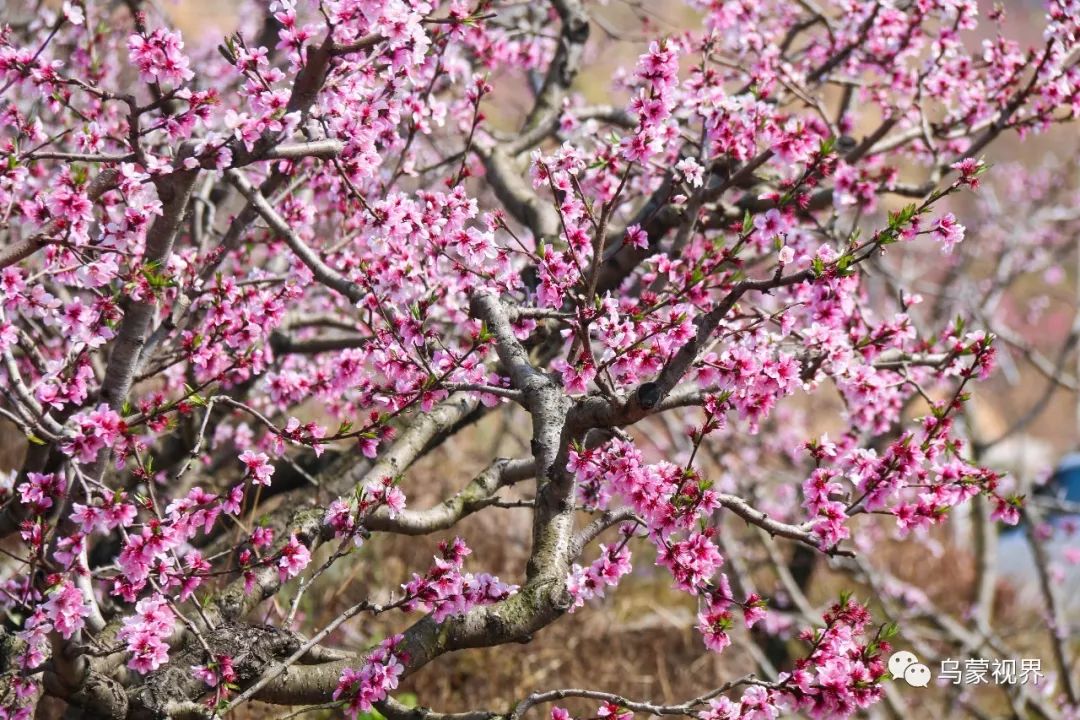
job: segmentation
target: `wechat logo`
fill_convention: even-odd
[[[929,685],[931,678],[931,672],[928,666],[920,662],[918,658],[914,653],[907,651],[898,651],[890,656],[888,663],[888,670],[894,678],[902,679],[913,687],[925,687]]]

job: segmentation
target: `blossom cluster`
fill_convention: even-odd
[[[406,601],[402,606],[405,610],[423,609],[431,613],[436,622],[442,622],[448,618],[466,613],[473,607],[492,604],[505,599],[517,591],[517,586],[503,583],[497,578],[487,573],[475,574],[462,572],[464,560],[471,552],[463,540],[456,538],[454,540],[441,542],[432,567],[423,575],[414,573],[411,580],[403,585]]]
[[[16,700],[0,717],[28,715],[43,687],[36,672],[58,649],[133,682],[168,666],[191,636],[181,619],[226,592],[239,614],[305,573],[320,542],[339,541],[331,565],[380,528],[415,532],[426,512],[443,519],[504,510],[491,474],[431,510],[404,509],[414,462],[473,422],[506,407],[532,416],[532,458],[557,457],[526,501],[539,528],[553,506],[570,533],[578,511],[619,517],[619,536],[555,559],[555,581],[577,611],[631,575],[631,553],[652,560],[697,607],[697,629],[712,652],[730,647],[737,626],[787,630],[760,588],[734,582],[744,544],[723,534],[742,522],[828,555],[859,552],[886,533],[923,536],[976,496],[988,500],[993,521],[1019,522],[1024,498],[1004,475],[972,463],[960,417],[972,389],[994,370],[997,351],[985,309],[1000,301],[1032,324],[1051,312],[1067,273],[1060,262],[1076,230],[1055,176],[1008,169],[1001,190],[982,187],[997,138],[1046,132],[1080,115],[1080,3],[1049,1],[1040,43],[1025,48],[998,7],[983,15],[971,0],[888,3],[687,0],[699,25],[661,38],[650,24],[634,65],[612,74],[613,105],[587,105],[573,78],[588,57],[591,3],[348,0],[244,2],[235,33],[208,43],[171,27],[165,17],[90,1],[56,3],[0,28],[0,376],[2,420],[27,439],[23,468],[0,476],[0,525],[14,546],[0,563],[0,602],[24,643],[8,681]],[[844,599],[806,639],[813,650],[789,675],[713,702],[704,720],[849,716],[879,699],[882,650],[865,607]],[[430,569],[412,574],[395,609],[423,610],[439,623],[512,597],[520,588],[463,567],[470,548],[459,538],[442,543]],[[353,717],[389,695],[410,666],[398,635],[341,675],[335,694]],[[236,679],[235,658],[211,653],[188,671],[219,699]],[[535,91],[518,133],[503,132],[504,110],[519,107],[518,79]],[[1056,369],[1022,338],[1004,338],[1043,373]],[[954,293],[950,285],[982,271],[985,252],[1000,268]],[[1040,277],[1034,297],[1004,289],[1018,276]],[[494,297],[503,316],[480,318],[475,301]],[[919,591],[883,583],[889,593],[923,604]],[[909,262],[929,269],[914,280],[891,271]],[[607,702],[597,716],[626,720],[625,709]],[[821,409],[841,428],[822,436]],[[977,213],[955,197],[974,193]],[[542,447],[553,424],[558,447]]]
[[[373,704],[386,698],[389,691],[395,689],[405,669],[403,663],[408,659],[403,654],[401,647],[405,636],[395,635],[383,641],[366,656],[365,661],[359,669],[347,668],[342,672],[333,695],[334,700],[346,700],[343,710],[347,718],[354,720],[362,713],[372,712]]]
[[[326,524],[334,529],[335,537],[340,538],[351,537],[356,546],[360,546],[364,540],[363,527],[363,518],[381,507],[385,507],[388,515],[392,519],[405,509],[406,497],[392,477],[386,476],[382,480],[365,485],[360,494],[360,498],[354,502],[339,498],[330,504],[325,517]]]
[[[160,597],[149,597],[136,602],[134,615],[125,619],[117,637],[126,644],[130,656],[128,667],[143,674],[156,670],[168,660],[169,648],[167,641],[174,631],[175,614],[167,601]]]
[[[605,587],[616,587],[621,578],[632,570],[631,553],[625,541],[615,545],[599,544],[600,556],[586,568],[574,563],[567,579],[567,590],[574,600],[569,612],[581,607],[589,600],[604,596]]]
[[[882,682],[887,672],[885,660],[890,649],[889,643],[881,638],[882,630],[870,632],[871,616],[865,606],[844,597],[824,615],[824,628],[803,631],[801,638],[813,647],[808,655],[799,659],[793,672],[782,674],[775,685],[754,685],[746,689],[737,702],[723,696],[710,700],[708,709],[699,714],[702,720],[772,720],[793,713],[800,713],[812,718],[848,718],[875,703],[883,694]]]

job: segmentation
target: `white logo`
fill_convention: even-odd
[[[931,678],[931,672],[928,666],[921,663],[914,653],[907,651],[898,651],[890,656],[888,663],[888,670],[892,676],[903,680],[913,687],[925,687],[929,685]]]

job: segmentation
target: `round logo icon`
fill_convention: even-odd
[[[914,653],[907,651],[899,651],[890,656],[888,663],[888,670],[894,678],[903,680],[913,687],[927,687],[931,680],[931,671],[928,666],[920,662],[918,658]]]
[[[904,673],[908,666],[919,663],[919,659],[914,653],[904,650],[895,652],[891,655],[888,661],[888,669],[891,675],[895,678],[900,678],[904,677]]]
[[[908,666],[903,675],[904,679],[910,685],[914,687],[926,687],[930,683],[931,675],[931,671],[927,665],[920,663],[916,663]]]

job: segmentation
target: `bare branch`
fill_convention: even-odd
[[[1034,553],[1036,569],[1045,608],[1047,628],[1053,650],[1054,659],[1058,669],[1058,681],[1070,704],[1076,706],[1080,700],[1067,645],[1067,621],[1063,613],[1057,587],[1051,576],[1050,561],[1042,540],[1039,534],[1042,521],[1042,516],[1038,509],[1029,505],[1023,509],[1022,514],[1029,542]]]
[[[781,687],[778,685],[762,681],[750,674],[727,683],[705,694],[678,704],[666,705],[632,700],[616,694],[576,688],[554,690],[534,693],[517,704],[507,717],[507,720],[518,720],[535,705],[571,698],[582,698],[614,703],[618,706],[634,712],[646,713],[656,716],[670,715],[696,717],[700,707],[727,691],[743,685],[759,685],[765,687]]]
[[[303,242],[274,209],[258,189],[251,185],[243,175],[235,170],[227,170],[226,177],[249,201],[255,210],[286,243],[320,283],[344,295],[350,302],[357,303],[365,296],[362,288],[325,264],[319,256]]]

